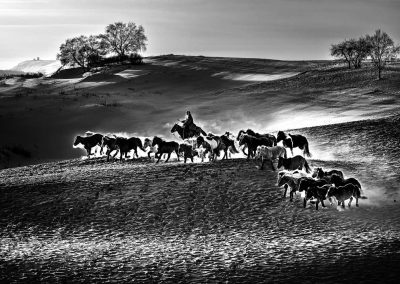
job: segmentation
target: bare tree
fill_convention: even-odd
[[[371,45],[368,40],[364,37],[362,37],[357,40],[352,39],[351,41],[350,39],[350,44],[354,53],[353,61],[353,65],[355,69],[361,68],[362,61],[364,61],[368,56],[371,49]]]
[[[65,43],[60,46],[60,52],[57,56],[57,59],[60,60],[63,65],[69,64],[75,66],[73,65],[77,65],[87,70],[93,58],[101,56],[105,54],[104,45],[99,37],[93,36],[87,37],[82,35],[78,37],[67,39]]]
[[[132,21],[127,24],[121,22],[117,22],[106,27],[105,33],[102,37],[106,43],[109,51],[115,53],[122,58],[131,53],[136,53],[139,51],[145,51],[147,38],[144,33],[144,29],[141,25],[137,26]]]
[[[381,73],[385,66],[387,62],[394,59],[399,52],[400,48],[395,46],[393,40],[389,37],[387,33],[383,32],[380,29],[376,30],[374,35],[366,35],[366,39],[371,46],[369,53],[369,55],[378,73],[378,79],[381,79]]]
[[[354,60],[355,52],[354,47],[348,39],[344,41],[337,44],[332,44],[331,47],[330,51],[332,56],[337,57],[342,59],[348,64],[348,68],[351,69],[351,65]]]

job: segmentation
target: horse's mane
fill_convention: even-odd
[[[247,129],[246,133],[252,136],[255,136],[256,138],[256,133],[251,129]]]
[[[154,136],[153,141],[154,143],[154,140],[158,140],[162,142],[166,142],[165,141],[163,138],[156,136]]]

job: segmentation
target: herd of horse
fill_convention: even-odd
[[[315,204],[317,211],[319,203],[325,208],[324,200],[328,199],[332,205],[332,197],[336,198],[338,204],[345,208],[344,201],[350,199],[348,204],[349,208],[354,197],[358,207],[358,199],[367,197],[361,195],[361,184],[354,178],[345,179],[343,173],[338,170],[325,171],[321,168],[317,168],[312,171],[305,157],[311,157],[308,140],[304,135],[295,135],[279,131],[276,137],[268,133],[263,134],[257,133],[250,129],[240,130],[236,138],[239,146],[248,159],[254,159],[261,162],[259,169],[262,170],[266,161],[270,162],[272,170],[285,169],[278,174],[278,186],[284,187],[284,198],[290,187],[290,202],[295,192],[304,192],[304,208],[309,200]],[[100,145],[100,154],[107,156],[108,162],[113,151],[113,159],[120,153],[120,160],[128,157],[128,153],[132,151],[138,157],[138,149],[147,153],[148,158],[153,152],[157,164],[163,156],[167,156],[165,162],[169,161],[172,153],[176,154],[178,161],[183,157],[185,164],[189,158],[193,163],[195,155],[203,161],[208,154],[209,161],[215,161],[222,150],[224,154],[222,159],[229,159],[229,153],[239,153],[235,145],[235,137],[229,132],[219,136],[211,133],[207,134],[198,126],[188,139],[184,139],[183,144],[175,141],[167,141],[157,136],[151,138],[145,138],[143,144],[141,139],[137,137],[126,138],[115,135],[105,135],[98,133],[87,132],[85,136],[76,136],[73,146],[82,144],[87,152],[88,159],[92,154],[92,148]],[[183,128],[176,123],[171,130],[171,133],[177,132],[183,140]],[[294,147],[302,150],[303,155],[292,156]],[[287,149],[291,151],[292,157],[287,157]],[[282,141],[282,146],[277,145]]]

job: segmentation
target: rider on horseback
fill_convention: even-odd
[[[181,121],[183,124],[184,131],[183,134],[184,135],[183,139],[184,139],[191,136],[189,134],[192,129],[192,131],[196,131],[196,130],[191,113],[189,112],[191,111],[187,111],[185,120]]]

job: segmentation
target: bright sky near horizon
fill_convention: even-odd
[[[19,62],[37,57],[44,59],[55,59],[60,45],[68,38],[80,35],[98,34],[103,32],[106,25],[119,21],[127,22],[132,21],[143,26],[148,39],[148,48],[144,55],[177,54],[215,56],[269,58],[286,60],[330,59],[329,48],[331,44],[345,38],[357,37],[370,33],[379,28],[385,31],[399,44],[400,40],[400,0],[252,0],[246,1],[234,0],[56,0],[0,0],[0,69],[11,68]]]

